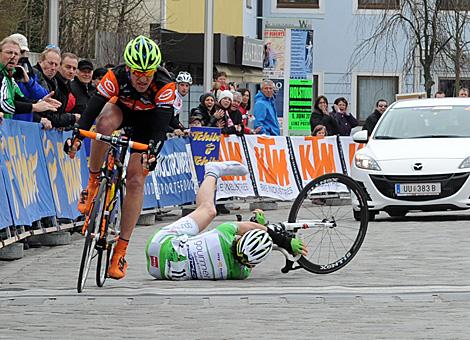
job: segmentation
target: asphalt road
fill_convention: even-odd
[[[276,252],[253,272],[252,278],[242,281],[196,281],[174,282],[155,281],[146,273],[144,251],[145,241],[155,228],[169,223],[178,217],[171,214],[154,226],[140,226],[135,230],[128,254],[129,269],[127,277],[120,281],[108,280],[103,288],[96,287],[91,276],[83,294],[76,293],[76,279],[84,239],[74,233],[72,245],[51,248],[47,247],[26,250],[24,259],[0,263],[0,339],[93,339],[106,337],[133,339],[155,338],[185,339],[470,339],[470,212],[454,213],[413,214],[403,219],[393,219],[384,214],[371,223],[363,247],[351,263],[340,271],[326,275],[318,275],[299,270],[284,275],[280,271],[285,258]],[[268,212],[269,221],[285,220],[288,212],[287,206],[283,205],[276,211]],[[218,216],[213,225],[229,220],[235,216]],[[247,218],[250,212],[243,210],[242,214]]]

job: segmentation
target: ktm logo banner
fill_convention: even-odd
[[[217,183],[217,199],[236,196],[239,197],[243,197],[256,196],[252,185],[253,173],[253,172],[245,176],[226,176],[221,178]],[[250,169],[244,148],[243,139],[233,135],[223,136],[222,134],[220,142],[220,146],[219,161],[234,160],[244,164]]]

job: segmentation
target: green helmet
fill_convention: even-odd
[[[140,35],[128,43],[125,49],[124,56],[125,62],[127,66],[133,69],[140,71],[144,71],[155,70],[159,65],[161,61],[161,53],[159,48],[157,44],[152,40],[144,36]]]

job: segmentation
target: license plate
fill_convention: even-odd
[[[395,184],[395,194],[398,196],[412,196],[433,195],[439,195],[441,192],[441,183],[409,183],[403,184]]]

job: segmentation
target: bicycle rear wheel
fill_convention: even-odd
[[[100,236],[100,226],[104,213],[106,198],[106,189],[107,181],[105,179],[100,182],[100,186],[92,208],[89,223],[85,235],[85,242],[82,255],[77,284],[77,289],[78,293],[82,292],[86,282],[91,265],[92,259],[97,255],[96,244]]]
[[[106,249],[100,249],[98,252],[98,256],[96,272],[96,282],[98,287],[102,287],[106,281],[110,260],[116,243],[120,233],[120,226],[123,198],[124,197],[123,192],[124,192],[123,188],[119,188],[117,192],[115,197],[111,203],[112,209],[109,214],[109,219],[107,220],[106,233],[107,234],[106,241]]]
[[[368,213],[366,197],[361,187],[351,178],[342,174],[333,173],[321,176],[308,183],[299,194],[291,207],[288,222],[317,221],[320,226],[297,230],[297,233],[307,247],[308,251],[307,257],[301,257],[298,262],[304,269],[317,274],[325,274],[337,271],[349,263],[359,250],[364,240],[368,224]],[[359,217],[359,222],[353,216]]]

